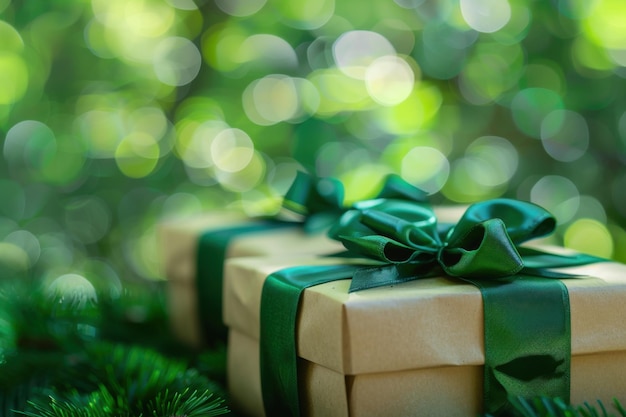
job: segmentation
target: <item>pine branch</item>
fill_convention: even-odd
[[[98,417],[179,416],[196,417],[221,415],[229,412],[223,403],[223,392],[218,385],[188,366],[187,361],[167,356],[156,350],[165,347],[171,350],[176,347],[166,325],[161,297],[135,297],[129,291],[114,301],[102,296],[99,304],[92,303],[93,297],[74,292],[68,294],[15,286],[0,288],[0,412],[6,416],[18,414],[34,417]]]
[[[204,417],[222,415],[229,412],[215,392],[219,391],[216,385],[193,369],[187,369],[183,362],[170,359],[152,350],[136,346],[113,345],[106,343],[99,343],[87,350],[87,360],[83,361],[77,366],[67,368],[62,382],[48,391],[46,396],[42,395],[29,401],[29,407],[21,413],[30,417],[63,417],[68,416],[101,417],[172,416]],[[82,378],[83,390],[76,389],[74,382]]]
[[[170,399],[167,390],[164,395],[159,394],[150,404],[148,408],[154,410],[155,415],[172,416],[203,417],[211,417],[225,414],[224,409],[221,405],[221,401],[206,401],[211,399],[213,394],[208,391],[200,393],[196,391],[188,394],[188,389],[181,393],[175,393]]]
[[[586,402],[579,406],[572,405],[568,405],[558,398],[550,398],[540,397],[529,400],[519,397],[511,397],[509,400],[513,409],[511,414],[506,417],[626,417],[626,411],[617,399],[614,399],[614,407],[619,413],[618,415],[609,413],[605,406],[601,401],[597,401],[597,407]],[[495,417],[487,413],[484,417]]]

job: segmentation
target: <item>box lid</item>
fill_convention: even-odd
[[[319,285],[305,290],[301,303],[298,321],[298,356],[344,374],[355,374],[396,371],[454,365],[479,365],[484,363],[482,299],[479,290],[470,284],[451,278],[439,277],[408,282],[403,284],[347,293],[351,280],[342,280]],[[560,271],[587,277],[563,280],[570,294],[572,339],[572,354],[577,355],[626,350],[626,326],[622,325],[621,318],[626,316],[626,265],[610,262],[560,269]],[[338,260],[330,258],[299,257],[295,258],[242,258],[229,260],[226,265],[224,295],[224,317],[226,324],[256,339],[259,337],[259,316],[261,292],[264,280],[272,272],[292,266],[337,264]]]
[[[194,285],[196,274],[196,258],[198,239],[202,233],[213,230],[219,230],[251,224],[258,221],[238,212],[224,210],[194,216],[172,219],[160,223],[158,227],[158,244],[163,274],[171,281]],[[268,230],[261,233],[244,234],[232,240],[228,247],[226,257],[259,256],[273,256],[291,254],[311,254],[322,255],[340,251],[344,249],[341,243],[328,238],[325,233],[306,234],[298,224],[294,223],[292,227]]]
[[[234,210],[222,210],[202,214],[165,220],[158,225],[158,244],[162,271],[169,280],[191,285],[195,283],[196,269],[196,249],[199,236],[206,231],[223,229],[245,225],[258,221]],[[324,255],[342,251],[344,247],[340,242],[330,239],[324,232],[308,234],[304,232],[297,222],[292,227],[269,230],[262,233],[245,234],[234,239],[229,245],[226,257],[301,255]],[[456,221],[463,213],[465,206],[453,205],[455,206],[439,206],[434,208],[436,216],[443,221]]]

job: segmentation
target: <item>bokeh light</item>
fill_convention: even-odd
[[[249,16],[259,11],[265,4],[268,0],[216,0],[216,4],[220,9],[226,13],[233,16],[242,17]]]
[[[69,201],[65,209],[65,216],[64,221],[66,230],[76,239],[84,244],[89,244],[97,242],[104,237],[109,231],[111,223],[111,214],[105,203],[99,198],[90,196],[84,197],[77,197]]]
[[[458,82],[460,90],[466,100],[473,104],[482,105],[496,101],[517,83],[522,74],[524,61],[523,51],[518,44],[504,44],[496,42],[486,42],[477,45],[473,55],[469,57],[460,74]],[[520,110],[516,109],[514,115]]]
[[[461,11],[465,20],[469,26],[477,31],[487,33],[492,33],[497,31],[504,27],[509,21],[511,17],[511,7],[508,0],[498,1],[500,0],[460,0]]]
[[[278,0],[273,2],[273,6],[283,19],[283,22],[287,25],[299,29],[307,30],[316,29],[322,26],[330,20],[335,10],[335,0],[303,0],[296,2],[289,0]]]
[[[545,118],[554,111],[563,109],[563,102],[560,96],[555,92],[547,89],[539,88],[527,88],[517,93],[511,103],[511,107],[515,123],[521,131],[529,136],[537,139],[541,138],[541,131]],[[558,116],[559,114],[563,115],[566,113],[554,113]]]
[[[157,78],[166,85],[175,86],[182,86],[191,83],[199,73],[201,64],[201,55],[198,49],[190,40],[180,37],[170,37],[162,40],[158,45],[154,53],[153,66]]]
[[[580,203],[580,194],[576,186],[572,181],[565,177],[554,175],[547,175],[536,182],[531,191],[530,196],[531,201],[549,210],[556,218],[559,223],[565,223],[569,221],[573,218],[579,207]]]
[[[305,79],[272,74],[258,80],[253,81],[243,92],[243,104],[244,110],[249,119],[256,124],[265,126],[287,121],[300,121],[318,110],[320,100],[318,91],[312,83]]]
[[[575,161],[584,155],[589,145],[589,129],[586,120],[578,113],[566,110],[555,110],[547,115],[543,120],[541,126],[541,137],[544,148],[549,155],[555,159],[560,161],[569,162]]]
[[[73,308],[81,309],[97,302],[97,296],[95,288],[86,278],[78,274],[64,274],[53,280],[46,289],[47,296],[53,300],[57,305],[68,305],[68,309]]]
[[[408,98],[413,89],[415,81],[415,75],[410,67],[405,61],[398,57],[394,56],[384,56],[373,61],[367,69],[365,75],[365,82],[367,91],[374,101],[385,106],[392,106],[401,102]]]
[[[605,258],[611,258],[613,254],[613,240],[611,235],[605,224],[599,222],[591,219],[579,219],[568,227],[564,237],[564,245],[569,248],[582,252]]]
[[[356,79],[365,79],[367,70],[374,61],[379,58],[396,54],[394,47],[386,38],[376,32],[366,31],[350,31],[340,36],[333,45],[333,54],[336,65],[344,74]]]
[[[254,155],[254,144],[248,135],[240,129],[225,129],[218,133],[211,144],[211,156],[217,169],[226,173],[233,173],[241,171],[249,165]]]
[[[0,126],[3,162],[0,166],[0,263],[19,275],[44,274],[51,282],[60,277],[83,277],[98,289],[119,293],[126,279],[163,279],[155,244],[156,224],[164,218],[194,215],[225,206],[252,215],[273,215],[298,170],[339,178],[345,185],[347,202],[369,197],[387,174],[394,173],[428,192],[435,203],[469,203],[499,196],[533,201],[549,209],[558,219],[556,243],[618,259],[626,259],[626,169],[626,104],[619,94],[626,82],[626,30],[621,22],[626,6],[617,0],[535,2],[528,0],[467,0],[455,1],[396,0],[365,5],[355,1],[315,0],[211,0],[196,2],[189,0],[69,0],[40,6],[0,0]]]
[[[410,150],[403,158],[401,164],[401,173],[402,177],[427,192],[431,193],[435,193],[441,190],[448,178],[450,170],[449,162],[445,155],[435,148],[419,146]]]
[[[626,43],[626,29],[622,23],[623,3],[618,0],[603,0],[590,2],[582,11],[585,15],[584,23],[582,27],[586,36],[595,43],[600,46],[611,49],[622,49]]]
[[[115,153],[115,160],[120,170],[127,176],[131,178],[140,178],[149,175],[154,169],[158,161],[160,150],[157,141],[151,136],[142,132],[136,132],[130,134],[122,139],[117,146]]]

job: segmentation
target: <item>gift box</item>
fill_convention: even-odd
[[[303,416],[475,416],[482,412],[484,348],[483,305],[480,291],[474,286],[454,278],[441,276],[349,293],[350,279],[339,280],[307,288],[302,295],[297,320],[298,387],[300,394],[300,409]],[[621,321],[626,312],[626,265],[610,262],[600,262],[586,265],[556,269],[577,276],[562,280],[569,293],[571,313],[571,402],[575,404],[598,399],[608,404],[615,398],[626,402],[626,330]],[[225,271],[224,318],[229,328],[228,363],[228,384],[234,406],[247,415],[264,416],[259,358],[260,310],[262,288],[267,277],[276,271],[300,265],[335,264],[337,260],[326,258],[240,258],[228,260]],[[541,343],[541,334],[536,339],[527,343]]]
[[[300,223],[250,218],[238,212],[220,211],[193,217],[173,219],[160,223],[158,229],[158,244],[162,265],[162,270],[167,280],[167,298],[171,328],[177,338],[184,343],[196,349],[206,343],[201,328],[197,289],[198,242],[201,236],[217,232],[242,229],[241,233],[235,232],[227,247],[224,258],[263,256],[282,256],[287,258],[294,255],[323,255],[337,253],[345,250],[342,244],[327,237],[323,231],[315,233],[307,233]],[[434,208],[438,216],[444,221],[456,221],[464,210],[463,206],[443,206]],[[247,230],[249,226],[256,227],[253,231]]]
[[[291,223],[252,219],[240,213],[221,211],[194,217],[175,219],[161,223],[158,228],[158,238],[163,272],[167,280],[167,297],[171,328],[177,338],[191,347],[200,347],[205,343],[199,317],[197,286],[198,246],[201,236],[212,232],[235,231],[229,243],[223,256],[224,259],[245,256],[269,256],[311,253],[320,255],[341,251],[342,245],[330,239],[323,233],[306,234],[298,223]],[[252,230],[245,229],[251,226]]]

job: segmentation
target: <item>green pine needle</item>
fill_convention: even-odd
[[[221,405],[221,401],[210,401],[213,395],[208,391],[201,393],[194,391],[189,394],[187,389],[181,393],[176,393],[170,398],[167,391],[163,395],[159,394],[149,406],[153,411],[154,417],[161,416],[176,416],[199,417],[208,417],[222,415],[226,413]]]
[[[188,356],[189,352],[185,350],[178,351],[168,330],[162,297],[147,297],[145,288],[139,297],[127,291],[114,301],[100,296],[100,304],[84,303],[63,294],[49,294],[41,287],[36,288],[5,285],[0,288],[0,416],[21,415],[31,417],[206,417],[221,415],[230,412],[224,404],[222,388],[180,359]]]
[[[202,393],[185,391],[171,395],[167,389],[148,402],[147,407],[148,411],[135,409],[126,404],[124,399],[111,393],[105,386],[100,386],[97,390],[86,396],[74,391],[61,401],[52,395],[47,397],[47,401],[29,401],[32,411],[17,412],[28,417],[160,417],[164,416],[169,417],[181,416],[192,417],[211,417],[226,414],[227,410],[222,406],[222,401],[213,397],[212,393],[207,390]]]
[[[614,399],[614,407],[620,414],[613,414],[609,413],[605,406],[601,401],[597,401],[597,407],[586,402],[580,406],[568,405],[558,398],[549,398],[541,397],[530,400],[519,397],[511,397],[509,400],[513,409],[506,417],[626,417],[626,411],[622,406],[618,400]],[[486,413],[485,417],[494,417]]]
[[[19,413],[31,417],[64,417],[68,416],[101,417],[176,416],[199,417],[223,415],[229,412],[221,398],[214,394],[219,391],[217,386],[193,369],[188,369],[183,362],[168,358],[150,349],[135,346],[113,345],[106,343],[98,343],[87,349],[85,359],[72,367],[66,368],[65,374],[58,380],[63,381],[47,391],[47,395],[41,395],[28,401],[29,408]],[[80,389],[76,388],[76,382],[82,380]]]

